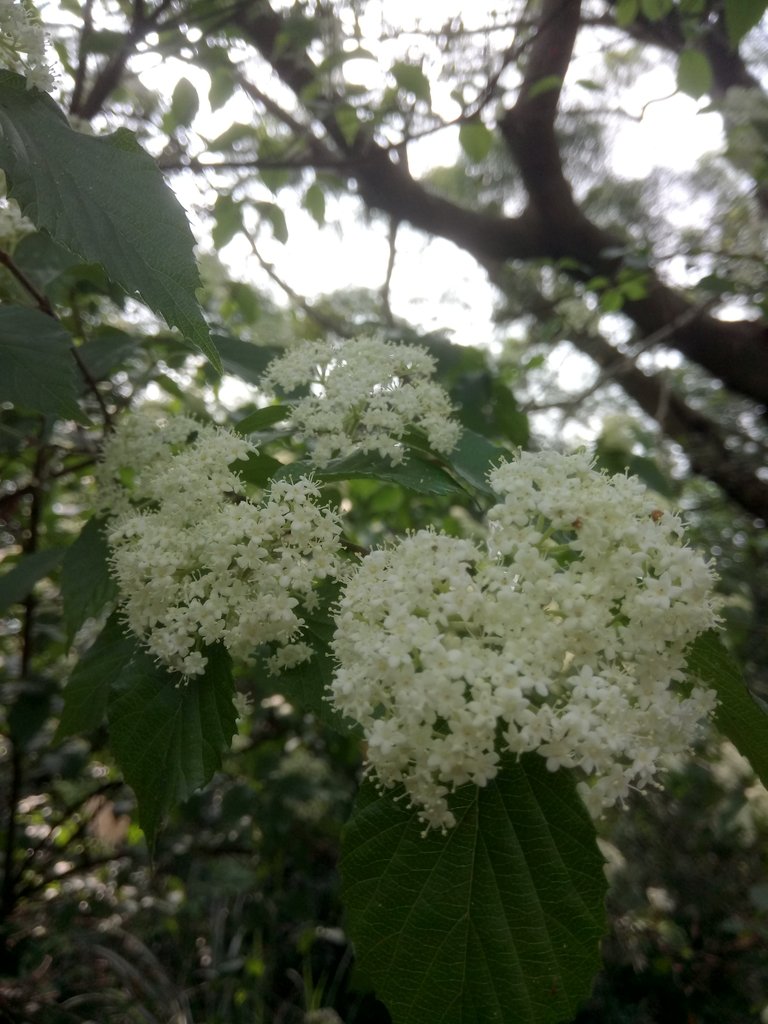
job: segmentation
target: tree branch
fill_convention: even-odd
[[[768,519],[768,483],[757,474],[760,467],[728,445],[721,429],[713,420],[691,406],[658,374],[644,372],[628,360],[617,368],[617,353],[615,348],[599,336],[578,335],[571,338],[574,345],[609,373],[644,412],[657,422],[666,436],[682,445],[693,471],[716,483],[726,494],[748,512],[762,519]]]
[[[625,242],[592,222],[579,209],[563,171],[554,125],[561,85],[567,71],[580,20],[580,0],[543,0],[537,33],[531,45],[523,85],[516,103],[502,118],[499,127],[519,168],[530,202],[523,215],[513,218],[467,209],[428,190],[389,151],[375,141],[362,124],[352,142],[346,141],[333,114],[340,98],[315,91],[315,68],[302,51],[276,45],[284,22],[264,1],[235,15],[242,30],[299,100],[311,94],[315,97],[302,105],[313,115],[318,131],[304,131],[324,159],[344,158],[365,204],[437,237],[449,239],[484,265],[514,260],[566,260],[579,266],[567,272],[583,282],[598,274],[613,279],[622,267],[622,260],[605,254],[623,246]],[[682,322],[669,344],[722,380],[728,388],[761,402],[768,402],[768,328],[760,321],[724,322],[704,313],[690,321],[684,317],[693,305],[648,269],[646,297],[625,303],[624,311],[646,335],[677,321]],[[551,85],[548,89],[536,89],[541,82]]]

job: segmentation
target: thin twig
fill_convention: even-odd
[[[49,300],[33,283],[15,263],[10,254],[0,249],[0,264],[6,267],[10,273],[34,299],[41,312],[56,319],[54,311]]]
[[[54,320],[58,323],[59,319],[46,295],[40,291],[16,264],[8,252],[0,250],[0,264],[6,267],[11,274],[34,299],[40,311]],[[69,348],[86,384],[95,397],[101,411],[107,430],[112,430],[112,418],[95,380],[82,359],[75,345],[71,344]]]
[[[381,303],[383,308],[385,321],[390,327],[394,326],[394,319],[390,303],[390,297],[391,283],[396,261],[396,246],[399,221],[395,218],[390,218],[388,236],[389,247],[387,264],[384,281],[380,290]]]
[[[259,251],[253,239],[247,236],[253,252],[262,267],[269,276],[285,293],[291,300],[296,305],[321,326],[343,337],[352,337],[353,333],[340,321],[328,316],[315,308],[309,301],[298,293],[286,282],[279,276],[272,265],[266,261]]]
[[[638,356],[663,343],[674,335],[677,330],[688,325],[707,312],[716,304],[716,300],[708,299],[688,309],[669,323],[658,329],[632,346],[632,352],[624,354],[618,352],[616,361],[602,370],[592,384],[577,395],[564,400],[538,404],[530,403],[524,407],[524,412],[538,412],[556,408],[566,410],[576,409],[588,398],[606,384],[636,369],[636,361]]]
[[[94,395],[98,404],[104,420],[106,430],[111,431],[114,425],[110,412],[95,380],[88,369],[75,345],[70,345],[70,351],[88,387]]]
[[[78,111],[83,95],[87,73],[87,61],[88,53],[87,44],[93,29],[92,10],[94,0],[86,0],[83,10],[83,27],[78,44],[78,62],[75,77],[75,82],[70,102],[70,111]]]
[[[19,896],[15,869],[16,840],[18,829],[18,808],[22,793],[24,761],[22,751],[13,736],[8,736],[11,753],[11,779],[8,797],[8,820],[5,832],[5,847],[3,853],[3,877],[0,895],[0,917],[7,918],[13,911]],[[43,441],[45,426],[40,431],[33,470],[35,487],[31,495],[26,539],[23,544],[24,554],[33,554],[38,550],[39,532],[42,509],[42,491],[46,457]],[[24,602],[24,614],[20,641],[21,647],[20,656],[19,679],[23,681],[29,677],[33,650],[33,628],[36,601],[33,594],[29,594]]]

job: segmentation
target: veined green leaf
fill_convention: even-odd
[[[126,666],[138,652],[137,644],[121,624],[117,613],[113,613],[92,645],[80,658],[72,672],[63,691],[64,703],[56,734],[56,741],[75,734],[86,735],[102,724],[106,716],[111,686]]]
[[[717,632],[713,630],[700,635],[689,648],[687,662],[690,674],[716,690],[719,702],[715,714],[715,723],[719,729],[749,761],[752,767],[764,785],[768,786],[768,715],[750,694],[735,660],[722,643]]]
[[[291,407],[286,405],[270,405],[251,413],[233,425],[233,429],[244,436],[261,431],[272,425],[289,419],[291,415]]]
[[[193,253],[194,240],[184,213],[151,157],[142,150],[132,133],[122,128],[110,136],[97,138],[74,131],[57,105],[43,92],[26,88],[25,78],[5,70],[0,71],[0,166],[5,170],[11,197],[16,199],[26,217],[85,260],[100,263],[109,277],[131,296],[139,298],[204,352],[219,371],[220,362],[195,295],[200,281]]]
[[[115,328],[106,325],[92,333],[89,341],[77,350],[80,358],[87,368],[90,375],[95,381],[106,380],[113,372],[125,368],[125,362],[140,351],[140,339]]]
[[[424,459],[417,453],[411,451],[403,463],[394,465],[388,460],[374,453],[356,453],[345,458],[331,460],[325,467],[319,467],[310,461],[298,461],[285,466],[275,476],[293,478],[311,474],[317,479],[327,481],[354,479],[373,479],[388,483],[394,483],[417,493],[432,494],[455,494],[460,491],[455,482],[438,466]]]
[[[0,309],[0,401],[6,401],[45,415],[89,423],[77,401],[78,393],[75,363],[70,348],[72,341],[70,334],[53,318],[33,309],[2,305]]]
[[[173,806],[189,797],[193,791],[207,783],[220,766],[223,752],[228,748],[235,730],[236,716],[230,658],[222,647],[207,649],[208,663],[205,673],[186,682],[157,665],[148,654],[139,651],[120,674],[113,687],[108,709],[109,726],[113,750],[126,780],[138,797],[140,823],[151,846],[164,818]]]
[[[222,363],[225,371],[249,383],[258,384],[261,379],[268,364],[284,350],[273,346],[265,346],[243,341],[232,337],[216,335],[214,339],[221,356]]]
[[[106,605],[115,600],[117,595],[117,584],[109,572],[109,550],[102,529],[103,524],[96,518],[92,518],[86,524],[77,539],[67,550],[62,567],[61,586],[63,605],[63,615],[68,642],[71,643],[77,631],[89,617],[97,616]]]
[[[434,830],[422,838],[423,827],[397,791],[379,793],[371,781],[364,782],[355,810],[344,834],[341,873],[350,931],[361,972],[371,981],[397,1024],[563,1024],[587,996],[600,962],[599,943],[604,927],[604,899],[607,886],[591,820],[577,796],[572,777],[567,772],[549,773],[542,758],[530,753],[517,762],[510,758],[498,776],[483,789],[469,783],[454,794],[451,805],[458,824],[444,835]]]
[[[445,463],[457,478],[472,489],[489,496],[493,494],[487,480],[488,472],[502,460],[510,458],[510,452],[494,444],[481,435],[465,429],[453,451],[445,459]]]

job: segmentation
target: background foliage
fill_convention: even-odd
[[[328,496],[345,503],[350,535],[361,546],[431,523],[453,533],[471,532],[478,509],[459,485],[484,488],[482,468],[499,446],[588,443],[611,472],[629,469],[686,512],[698,544],[718,558],[729,646],[757,699],[768,697],[766,670],[766,314],[764,221],[768,205],[765,3],[713,0],[514,0],[491,11],[394,11],[372,2],[220,3],[207,0],[65,0],[42,8],[61,67],[56,103],[0,71],[0,156],[8,188],[40,230],[4,214],[0,251],[0,454],[2,458],[2,772],[0,1017],[12,1021],[387,1022],[364,961],[354,966],[337,880],[342,830],[359,782],[359,742],[334,731],[299,686],[235,665],[235,685],[253,709],[239,718],[233,751],[178,783],[185,796],[215,768],[212,783],[183,802],[152,800],[156,764],[126,787],[110,753],[130,743],[135,714],[120,731],[120,694],[109,738],[103,725],[107,688],[130,657],[117,630],[93,619],[114,595],[92,520],[93,468],[104,432],[128,405],[148,400],[234,425],[252,416],[264,453],[248,470],[259,483],[274,471],[281,427],[261,410],[253,386],[274,354],[291,339],[351,335],[371,325],[430,346],[469,434],[449,474],[416,457],[394,477],[348,466],[324,474]],[[604,968],[578,1022],[753,1021],[768,1006],[766,793],[732,747],[715,734],[667,785],[600,823],[611,888]],[[679,173],[662,166],[640,179],[619,173],[612,158],[619,128],[663,92],[646,72],[657,67],[723,121],[722,145]],[[494,286],[493,324],[477,324],[492,346],[451,344],[451,295],[430,332],[405,303],[398,271],[416,232],[450,242],[482,268]],[[311,231],[352,233],[363,220],[372,253],[384,253],[379,287],[303,296],[289,276]],[[416,294],[439,296],[429,262],[444,269],[435,241],[424,249]],[[162,178],[178,190],[197,233],[203,284],[199,297],[189,229]],[[450,166],[424,158],[424,141],[447,134],[456,141]],[[144,825],[168,819],[151,855],[138,824],[134,793],[145,798]],[[371,793],[350,828],[377,835],[376,802]],[[366,914],[365,886],[347,898],[349,921]],[[160,61],[169,71],[166,88],[145,72]],[[380,993],[394,1013],[409,992]],[[490,979],[503,1002],[507,978]]]

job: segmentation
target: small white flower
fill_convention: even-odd
[[[303,625],[300,609],[316,602],[316,583],[337,572],[340,528],[335,512],[319,505],[320,490],[312,480],[279,481],[257,498],[246,497],[244,484],[231,466],[254,449],[246,440],[221,429],[182,416],[165,420],[149,412],[126,414],[107,444],[98,476],[102,486],[100,510],[112,517],[108,540],[127,624],[161,662],[188,677],[204,673],[207,660],[202,653],[205,647],[220,641],[234,657],[248,661],[262,644],[273,644],[277,649],[269,664],[273,670],[293,666],[312,654],[307,645],[299,642]]]
[[[302,391],[306,394],[292,402],[292,419],[299,438],[310,444],[315,462],[322,467],[333,458],[357,452],[376,452],[393,463],[402,461],[404,453],[401,441],[409,427],[421,428],[436,451],[449,452],[460,437],[460,425],[451,417],[452,408],[446,392],[431,379],[435,366],[433,358],[422,348],[371,338],[324,342],[308,342],[297,345],[269,365],[261,383],[264,391],[273,392],[276,388],[288,393]]]
[[[596,473],[586,454],[526,453],[490,473],[491,484],[501,499],[489,512],[489,546],[485,552],[469,541],[423,531],[365,557],[347,584],[338,608],[334,650],[339,666],[329,696],[339,711],[361,723],[368,741],[368,763],[382,787],[402,783],[427,827],[448,828],[452,822],[446,796],[468,780],[481,787],[496,775],[500,753],[538,751],[552,771],[564,766],[581,772],[583,798],[594,814],[654,781],[658,770],[689,747],[716,700],[712,691],[697,686],[684,698],[673,687],[684,675],[684,649],[701,632],[717,624],[711,566],[684,544],[681,520],[672,513],[661,513],[639,480]]]
[[[0,0],[0,67],[16,72],[26,77],[28,87],[36,87],[42,91],[50,91],[55,83],[53,73],[47,62],[45,53],[46,41],[44,31],[39,19],[35,20],[30,16],[28,5],[18,0]]]

